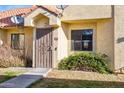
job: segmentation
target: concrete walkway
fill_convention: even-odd
[[[31,69],[30,70],[30,71],[21,75],[11,79],[0,84],[0,88],[25,88],[29,86],[33,83],[34,83],[39,80],[46,76],[47,74],[50,70],[51,69],[46,68],[33,68]]]

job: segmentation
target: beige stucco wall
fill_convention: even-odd
[[[94,39],[94,43],[93,46],[94,44],[94,49],[92,50],[96,51],[96,47],[95,47],[96,45],[95,40],[96,42],[96,35],[95,37],[96,33],[96,22],[88,22],[74,23],[70,24],[72,23],[64,23],[62,22],[60,27],[58,29],[58,59],[59,61],[65,57],[66,57],[71,54],[75,52],[76,51],[72,51],[71,48],[71,30],[77,30],[81,29],[79,30],[84,29],[93,29],[94,33],[95,33],[93,37],[94,38],[93,41]]]
[[[94,33],[93,38],[93,51],[95,52],[102,53],[108,55],[109,59],[110,59],[109,63],[109,67],[112,69],[114,69],[114,62],[117,62],[114,59],[114,30],[112,16],[113,13],[112,6],[108,5],[101,6],[101,5],[70,5],[64,10],[63,17],[60,19],[64,22],[68,24],[68,27],[65,28],[69,31],[65,31],[61,32],[61,42],[63,41],[62,45],[65,46],[63,47],[65,48],[60,50],[64,52],[62,53],[62,52],[60,53],[64,56],[59,56],[59,59],[63,58],[69,55],[75,51],[71,51],[71,30],[82,29],[93,29]],[[64,51],[68,50],[68,52],[66,52]],[[122,14],[122,13],[123,12],[119,13]]]
[[[38,15],[40,16],[35,17],[34,22],[34,26],[37,28],[44,28],[48,26],[49,24],[49,18],[46,17],[42,15]]]
[[[96,23],[92,22],[91,23],[87,22],[83,23],[84,22],[80,23],[72,23],[74,24],[66,23],[61,23],[61,25],[58,29],[58,61],[59,61],[65,57],[66,57],[71,54],[75,52],[73,51],[71,51],[71,30],[87,29],[94,29],[92,30],[96,33]],[[95,45],[96,35],[95,37],[96,34],[94,34],[94,50],[95,52],[95,48],[96,44]]]
[[[33,40],[33,36],[32,38],[33,33],[32,30],[33,32],[32,28],[23,28],[25,29],[18,28],[14,28],[12,29],[8,29],[7,32],[7,44],[11,46],[11,34],[18,33],[24,33],[25,37],[25,55],[31,59],[32,59],[32,52]]]
[[[124,6],[114,6],[114,63],[115,69],[119,69],[124,67],[124,15],[123,17],[124,11]]]
[[[111,18],[112,17],[111,14],[112,10],[111,12],[111,6],[109,5],[102,5],[104,6],[100,5],[70,5],[66,8],[65,8],[62,19],[62,21],[76,20],[91,19],[106,18]]]
[[[109,62],[109,66],[112,70],[114,67],[114,35],[113,37],[114,33],[113,27],[113,23],[112,19],[107,19],[109,20],[101,20],[97,22],[97,30],[96,35],[97,41],[96,39],[97,43],[96,41],[97,45],[96,43],[97,47],[96,45],[96,50],[98,53],[102,53],[107,55],[108,56],[110,61]]]
[[[57,29],[58,33],[58,60],[62,60],[61,59],[68,56],[68,37],[69,33],[68,35],[69,31],[69,25],[65,23],[61,23],[61,26]]]
[[[71,30],[75,30],[88,29],[93,29],[93,51],[99,53],[105,54],[108,55],[110,62],[109,60],[109,64],[108,62],[110,68],[113,69],[114,55],[114,48],[113,39],[114,41],[113,32],[114,34],[113,28],[113,24],[112,19],[106,19],[102,20],[97,20],[91,21],[93,20],[83,21],[79,23],[62,23],[62,25],[58,30],[58,58],[59,62],[62,58],[66,57],[71,54],[77,51],[72,51],[71,48]]]
[[[94,49],[92,50],[96,51],[96,46],[95,48],[96,44],[95,41],[96,43],[96,22],[82,22],[80,23],[71,23],[73,24],[69,23],[62,23],[60,27],[58,29],[58,59],[59,61],[65,57],[66,57],[71,54],[75,52],[76,51],[72,51],[71,48],[71,30],[77,30],[81,29],[79,30],[84,29],[93,29],[94,33],[95,33],[93,37],[94,39],[93,38],[94,42],[93,46],[94,44]]]

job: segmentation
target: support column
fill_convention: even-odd
[[[32,67],[35,67],[35,48],[36,36],[36,28],[34,26],[33,33],[33,58]]]

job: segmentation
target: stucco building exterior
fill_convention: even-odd
[[[124,25],[123,27],[124,21],[124,6],[98,5],[69,5],[69,6],[65,8],[62,14],[61,15],[61,11],[54,6],[35,6],[28,8],[23,8],[5,11],[4,12],[0,12],[0,39],[4,42],[2,43],[7,44],[14,48],[17,46],[13,43],[16,41],[12,41],[15,37],[19,43],[19,41],[22,36],[22,42],[19,44],[23,46],[24,46],[25,54],[25,55],[31,59],[33,63],[32,66],[35,67],[48,67],[52,68],[57,67],[58,62],[63,58],[75,52],[85,51],[89,51],[106,54],[109,58],[109,67],[114,71],[119,71],[123,70],[124,64]],[[18,25],[11,22],[11,18],[16,15],[24,18],[24,22],[23,25]],[[22,44],[23,41],[24,44]]]

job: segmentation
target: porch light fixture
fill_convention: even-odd
[[[3,44],[3,42],[0,38],[0,46],[4,45]]]
[[[62,13],[58,14],[62,16],[65,9],[66,7],[67,9],[68,5],[56,5],[56,8],[62,11],[60,12]]]

